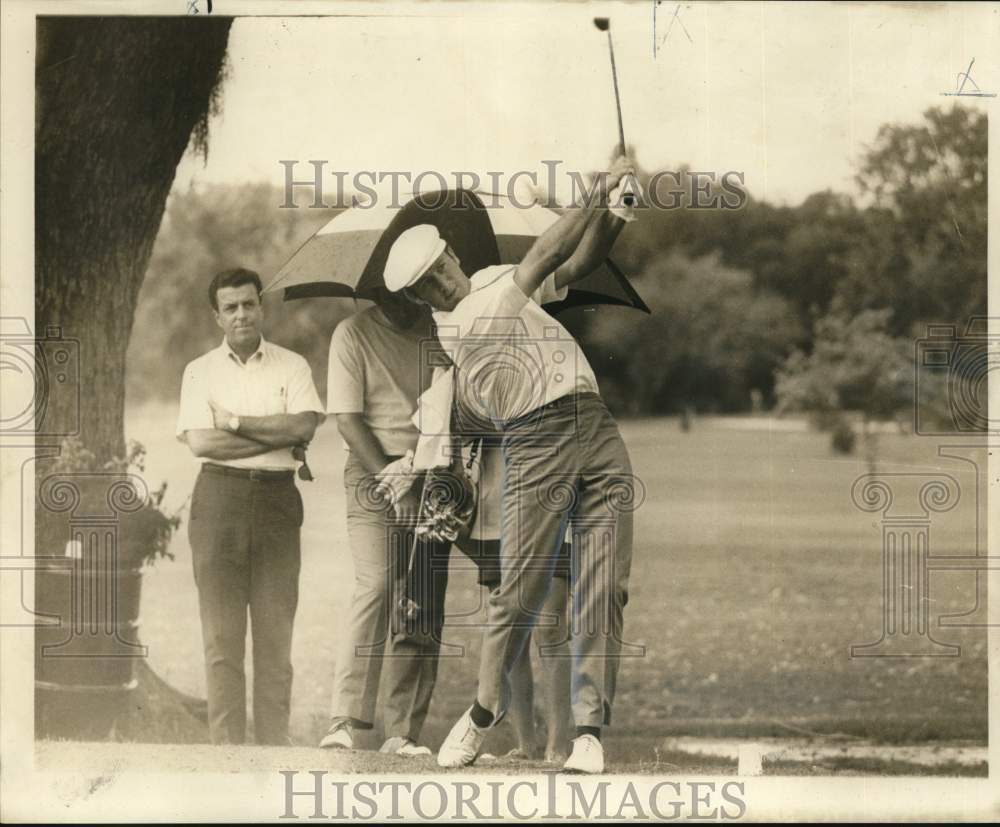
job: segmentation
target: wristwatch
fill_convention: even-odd
[[[239,416],[233,415],[229,418],[227,425],[228,429],[234,433],[238,432],[240,425],[240,421]]]

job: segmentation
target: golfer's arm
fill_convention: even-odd
[[[529,297],[539,288],[546,277],[570,259],[579,246],[592,216],[599,208],[593,205],[571,207],[536,240],[517,268],[514,278],[515,284]]]
[[[251,416],[239,416],[239,434],[274,448],[289,447],[308,442],[312,439],[317,426],[322,421],[321,414],[310,411],[291,414],[277,414],[257,417]]]
[[[220,460],[241,459],[260,455],[271,451],[272,447],[242,435],[219,429],[192,429],[185,432],[184,438],[194,456],[201,458]]]
[[[578,246],[567,262],[556,270],[554,280],[556,288],[561,288],[581,279],[600,266],[607,257],[626,222],[606,209],[597,209],[588,222],[582,238]]]
[[[379,443],[359,413],[336,414],[336,420],[339,431],[351,451],[360,462],[367,472],[374,474],[382,470],[389,462]]]

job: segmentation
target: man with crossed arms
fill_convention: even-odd
[[[224,338],[220,345],[187,365],[184,372],[176,434],[202,463],[193,493],[188,525],[201,617],[206,669],[210,737],[213,743],[243,744],[246,736],[246,695],[244,660],[248,608],[252,625],[254,733],[257,744],[287,745],[293,671],[290,654],[300,567],[300,530],[303,520],[302,500],[293,480],[298,463],[291,449],[309,442],[325,416],[306,359],[262,338],[261,280],[256,272],[238,268],[217,273],[208,288],[208,299]]]

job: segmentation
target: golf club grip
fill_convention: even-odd
[[[626,193],[623,199],[625,205],[631,207],[635,205],[636,201],[634,195],[630,193]],[[623,140],[619,145],[619,155],[625,156],[625,146]]]

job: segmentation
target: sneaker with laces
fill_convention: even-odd
[[[488,729],[476,727],[471,718],[471,706],[457,721],[440,747],[437,759],[438,765],[442,767],[457,767],[468,766],[474,763],[479,754]]]
[[[322,748],[331,748],[354,749],[353,736],[353,726],[349,720],[338,720],[331,724],[329,729],[318,745]]]
[[[413,757],[428,756],[432,754],[431,750],[427,747],[416,744],[413,740],[407,737],[397,736],[393,736],[386,740],[380,748],[379,752],[393,754],[408,758]]]
[[[598,774],[604,772],[604,758],[603,747],[599,739],[589,734],[584,734],[572,740],[572,750],[571,754],[563,766],[563,770],[568,773]]]

